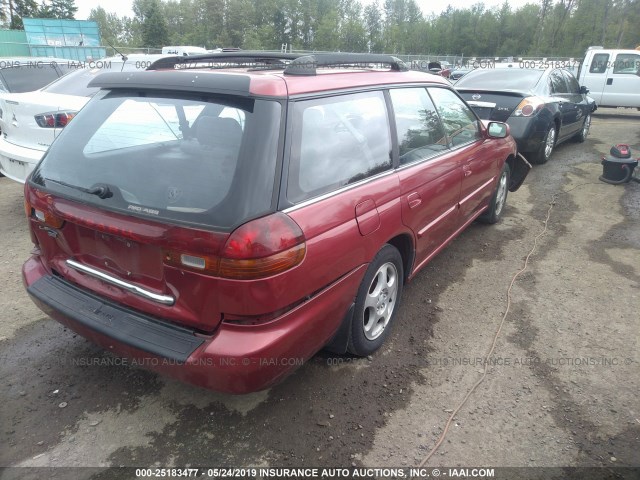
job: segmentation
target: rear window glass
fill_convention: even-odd
[[[391,168],[391,144],[387,113],[383,94],[379,92],[364,93],[340,96],[323,99],[296,102],[293,106],[293,139],[287,191],[288,200],[297,202],[335,190]]]
[[[138,94],[100,92],[63,131],[32,176],[34,182],[65,195],[104,207],[142,215],[213,227],[229,228],[270,210],[272,202],[281,108],[279,102],[229,97],[181,97]],[[88,192],[105,186],[110,193],[103,198]]]
[[[90,96],[99,91],[99,88],[88,88],[87,85],[92,80],[99,74],[105,71],[112,71],[114,70],[94,69],[83,68],[72,72],[60,78],[56,81],[46,86],[43,90],[50,93],[81,96]]]
[[[479,69],[468,73],[456,82],[456,88],[466,88],[480,90],[529,90],[536,86],[543,74],[545,70],[523,69],[485,69],[481,70]]]
[[[124,65],[122,61],[106,61],[97,62],[100,68],[83,68],[75,69],[71,66],[71,72],[46,86],[43,91],[51,93],[81,96],[91,96],[98,92],[100,88],[94,87],[87,87],[88,83],[101,73],[111,72],[145,70],[147,62],[129,60]]]
[[[16,93],[30,92],[41,88],[59,77],[58,72],[52,64],[40,62],[36,66],[22,65],[9,68],[3,68],[0,72],[3,78],[3,82],[9,92]]]

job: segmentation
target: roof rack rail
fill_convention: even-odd
[[[390,55],[378,54],[338,53],[322,53],[299,56],[286,66],[284,73],[288,75],[301,75],[312,76],[317,74],[316,69],[319,67],[348,67],[371,68],[372,65],[389,65],[390,69],[394,71],[405,71],[409,70],[405,63],[398,58]]]
[[[195,68],[202,67],[202,64],[224,64],[220,67],[230,66],[232,64],[235,66],[278,65],[284,68],[287,64],[300,56],[300,54],[273,52],[232,51],[234,52],[219,52],[185,56],[174,56],[162,58],[152,63],[147,70],[171,69],[180,68]]]

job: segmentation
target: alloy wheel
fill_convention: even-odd
[[[369,287],[364,305],[363,324],[363,329],[365,337],[369,340],[375,340],[382,334],[392,316],[397,301],[398,283],[398,272],[395,265],[391,262],[387,262],[380,267],[376,273]]]

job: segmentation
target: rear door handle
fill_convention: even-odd
[[[612,85],[613,81],[613,78],[608,78],[606,84],[607,85]]]

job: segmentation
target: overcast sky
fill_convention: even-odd
[[[106,11],[115,13],[119,16],[134,16],[131,8],[132,0],[110,0],[108,3],[103,0],[77,0],[76,4],[78,11],[75,19],[86,20],[91,10],[101,4]],[[473,3],[478,3],[477,0],[416,0],[418,4],[426,15],[433,13],[439,13],[444,10],[449,5],[458,8],[469,8]],[[527,3],[538,3],[537,0],[508,0],[512,8],[517,8]],[[484,0],[483,2],[487,8],[501,5],[504,0]],[[360,0],[364,4],[370,3],[375,0]],[[379,0],[381,6],[384,0]]]

